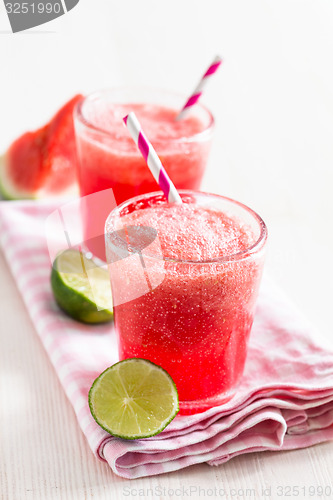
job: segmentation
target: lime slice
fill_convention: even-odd
[[[132,358],[121,361],[106,369],[94,382],[89,392],[89,402],[90,410],[95,420],[101,427],[114,436],[126,439],[135,439],[151,437],[161,432],[171,421],[179,411],[178,395],[176,387],[170,375],[161,367],[147,360],[139,358]]]
[[[82,253],[77,250],[70,249],[61,253],[54,261],[51,276],[51,284],[55,299],[59,306],[71,317],[82,322],[92,324],[106,322],[113,319],[111,291],[109,276],[107,270],[97,266],[92,260],[86,258]]]

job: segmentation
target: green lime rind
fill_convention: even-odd
[[[168,372],[158,365],[146,359],[140,358],[129,358],[113,365],[102,372],[94,381],[89,391],[88,400],[91,413],[98,425],[113,436],[128,440],[148,438],[160,434],[175,417],[179,411],[179,402],[177,389],[175,384]]]
[[[89,324],[95,324],[108,322],[113,319],[113,312],[111,306],[111,292],[108,272],[105,270],[96,266],[92,261],[88,261],[79,251],[71,249],[61,253],[54,261],[51,273],[51,286],[55,300],[60,308],[70,317],[81,322]],[[89,278],[84,272],[82,266],[82,261],[89,274]],[[95,296],[92,290],[91,285],[95,283]],[[98,308],[94,297],[98,298]]]

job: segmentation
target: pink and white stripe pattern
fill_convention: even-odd
[[[203,92],[203,91],[212,75],[215,74],[218,69],[222,63],[222,60],[220,56],[216,56],[201,79],[191,95],[176,118],[177,121],[183,119],[188,113],[193,105],[197,103]]]
[[[182,203],[181,198],[174,185],[168,175],[152,145],[147,138],[134,112],[130,112],[123,120],[133,140],[137,146],[146,162],[154,178],[159,185],[165,196],[170,203]]]
[[[267,450],[278,451],[307,447],[333,438],[333,351],[320,340],[317,332],[292,305],[281,292],[265,279],[260,293],[256,317],[250,339],[248,357],[244,375],[234,398],[226,404],[192,416],[177,416],[161,434],[148,439],[128,441],[112,437],[97,425],[90,413],[87,399],[90,386],[96,377],[106,368],[118,360],[115,332],[112,325],[89,326],[78,323],[65,316],[55,305],[50,286],[50,264],[45,238],[45,220],[58,206],[54,203],[24,202],[0,202],[0,244],[35,328],[67,396],[75,411],[78,422],[92,450],[99,459],[106,461],[117,475],[130,479],[169,472],[203,462],[216,466],[238,455]],[[12,304],[15,309],[21,304]]]

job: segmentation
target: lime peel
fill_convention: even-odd
[[[92,324],[110,321],[113,319],[111,289],[108,272],[104,269],[98,266],[91,260],[86,258],[80,251],[73,249],[68,249],[58,255],[53,264],[51,275],[51,285],[55,299],[61,309],[73,318],[79,321]]]
[[[161,432],[175,417],[179,410],[178,392],[174,382],[169,374],[161,367],[148,360],[140,358],[129,358],[113,365],[101,373],[93,383],[90,389],[88,398],[91,414],[99,425],[109,433],[116,437],[131,440],[151,437]]]

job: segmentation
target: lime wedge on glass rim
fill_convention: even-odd
[[[119,362],[106,369],[93,383],[89,392],[89,404],[92,415],[98,424],[105,430],[114,436],[126,439],[139,439],[153,436],[161,432],[173,419],[179,411],[179,405],[177,389],[170,375],[161,367],[145,359],[139,358],[131,358]]]
[[[81,322],[93,324],[106,322],[113,319],[111,289],[108,271],[96,265],[94,261],[86,258],[81,251],[73,249],[68,249],[58,255],[53,264],[51,275],[51,284],[54,296],[60,308],[73,318]]]

